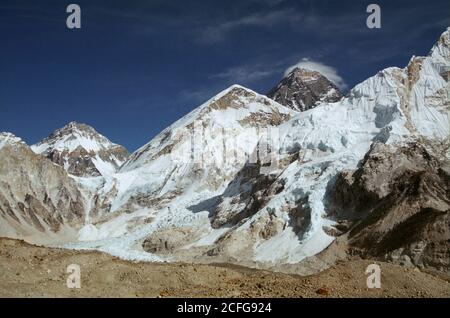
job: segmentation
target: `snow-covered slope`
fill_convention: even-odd
[[[293,111],[267,98],[241,86],[234,85],[220,93],[179,120],[163,131],[150,142],[133,153],[117,174],[105,183],[91,213],[102,216],[107,222],[95,229],[91,226],[83,232],[83,239],[106,238],[109,226],[116,234],[143,227],[149,227],[140,234],[140,240],[153,231],[153,227],[163,227],[172,225],[181,226],[192,223],[210,228],[208,212],[195,204],[221,194],[227,185],[249,160],[257,160],[257,156],[250,158],[261,136],[269,136],[275,127],[288,120],[294,115]],[[117,229],[117,223],[108,216],[124,213],[128,213],[122,219],[121,230]],[[128,241],[124,238],[121,243],[121,253],[128,248],[123,246]],[[134,246],[136,237],[134,233],[128,243]]]
[[[5,145],[24,144],[24,142],[18,137],[11,133],[7,132],[0,132],[0,149],[4,147]]]
[[[327,192],[332,191],[335,178],[340,171],[356,168],[375,141],[396,147],[411,139],[429,138],[446,143],[450,133],[448,72],[450,68],[449,33],[447,29],[428,57],[412,59],[406,68],[387,68],[352,89],[346,98],[336,103],[323,103],[313,109],[297,114],[287,121],[291,114],[279,105],[244,88],[235,86],[223,92],[171,126],[131,156],[121,169],[109,190],[112,195],[112,211],[138,211],[122,217],[122,232],[116,240],[104,234],[101,241],[81,244],[86,248],[98,248],[120,256],[139,259],[209,259],[240,262],[294,263],[321,251],[333,241],[333,222],[327,203]],[[254,137],[251,129],[256,121],[259,127],[279,125],[273,139]],[[264,166],[259,150],[248,150],[248,146],[262,145],[269,140],[272,164]],[[226,142],[230,136],[241,136],[248,142],[238,142],[228,149],[219,136],[225,130]],[[117,222],[113,219],[99,226],[98,232],[106,233],[110,227],[117,229]],[[228,162],[229,156],[236,158],[236,153],[246,153],[247,163]],[[197,133],[203,141],[198,144],[194,142]],[[194,130],[198,119],[200,130]],[[186,126],[194,131],[185,131]]]
[[[87,223],[78,233],[79,242],[70,243],[67,247],[97,249],[128,259],[154,260],[220,261],[251,265],[260,264],[289,264],[296,263],[323,250],[335,239],[336,225],[329,199],[339,173],[348,170],[355,170],[374,144],[381,143],[394,150],[398,147],[407,147],[410,140],[431,141],[436,145],[450,143],[450,117],[450,28],[441,37],[427,57],[413,57],[406,68],[387,68],[353,88],[344,99],[334,103],[320,103],[314,108],[300,113],[283,106],[264,96],[237,85],[230,87],[176,122],[130,156],[117,172],[95,178],[75,178],[82,187]],[[99,146],[74,137],[64,138],[56,134],[53,139],[62,140],[64,152],[75,152],[81,147],[95,154]],[[35,146],[34,151],[45,154],[47,149],[59,149],[59,142],[51,141]],[[5,150],[0,137],[0,152]]]
[[[120,209],[123,203],[141,206],[140,199],[145,205],[149,199],[160,201],[190,192],[198,193],[204,191],[214,192],[228,182],[245,163],[255,147],[261,135],[269,132],[269,127],[274,127],[288,120],[294,113],[290,110],[265,97],[245,88],[235,85],[225,90],[164,130],[150,142],[133,153],[121,168],[114,181],[118,193],[113,201],[112,210]]]
[[[255,259],[265,261],[284,260],[290,262],[295,262],[324,249],[334,238],[329,235],[331,222],[327,217],[330,212],[327,206],[327,191],[333,191],[334,178],[339,171],[356,168],[374,141],[398,146],[411,139],[430,138],[437,141],[448,142],[450,134],[449,105],[450,87],[445,73],[450,69],[450,33],[448,29],[441,37],[428,56],[424,58],[413,58],[405,69],[388,68],[358,85],[348,93],[348,97],[338,103],[322,104],[316,108],[299,114],[291,120],[280,127],[282,143],[280,151],[281,156],[296,153],[299,160],[288,165],[276,179],[283,180],[283,191],[273,197],[266,205],[266,209],[272,211],[280,218],[287,218],[289,212],[282,211],[283,205],[287,203],[297,206],[301,203],[302,215],[307,224],[302,224],[303,231],[294,233],[290,230],[281,232],[267,241],[259,242],[254,246]],[[250,224],[266,213],[263,208],[245,223]],[[291,246],[297,236],[299,245]]]
[[[127,150],[123,147],[112,142],[89,126],[81,123],[71,122],[62,128],[55,131],[48,137],[31,147],[34,152],[45,156],[54,162],[62,166],[71,174],[86,177],[103,175],[108,176],[114,174],[117,168],[121,166],[128,156]]]

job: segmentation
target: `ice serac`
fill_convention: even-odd
[[[267,96],[272,99],[283,105],[298,111],[304,111],[313,108],[321,103],[326,103],[337,102],[343,97],[338,87],[324,76],[318,72],[301,68],[296,68],[280,81],[278,85],[273,88],[268,92]]]
[[[65,170],[47,159],[35,153],[19,138],[9,133],[0,133],[0,236],[5,237],[24,239],[30,242],[50,243],[76,240],[77,229],[84,223],[85,207],[76,184],[69,176]]]
[[[31,147],[36,153],[41,154],[63,167],[68,172],[73,175],[81,177],[101,176],[109,176],[115,173],[128,156],[128,151],[122,146],[113,143],[86,124],[72,122],[61,128],[56,130],[49,136]]]

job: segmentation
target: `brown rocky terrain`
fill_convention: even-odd
[[[321,102],[336,102],[344,97],[336,85],[335,85],[324,76],[318,72],[300,68],[296,68],[280,81],[278,85],[271,89],[267,94],[268,97],[283,105],[298,111],[305,111],[315,107]]]
[[[45,158],[35,153],[24,143],[20,139],[14,140],[3,134],[0,139],[6,141],[0,149],[0,228],[3,236],[41,242],[51,242],[55,235],[62,241],[68,237],[74,237],[73,228],[83,223],[85,212],[85,208],[82,196],[75,181],[71,179],[64,169]]]
[[[435,144],[414,140],[400,147],[394,147],[376,142],[363,161],[360,168],[354,171],[340,173],[330,192],[329,213],[337,219],[339,223],[337,230],[345,231],[350,225],[350,231],[348,236],[350,248],[366,256],[375,257],[397,263],[435,269],[449,273],[450,267],[450,162],[442,153],[448,152],[448,145]]]
[[[367,289],[365,269],[372,262],[365,260],[355,259],[338,264],[319,274],[303,277],[230,265],[214,264],[210,265],[171,263],[136,263],[123,261],[106,254],[96,252],[55,249],[34,246],[16,240],[0,239],[0,269],[2,276],[0,283],[0,297],[7,297],[450,297],[450,283],[447,277],[438,277],[413,267],[406,267],[377,261],[381,268],[381,289]],[[81,271],[81,289],[70,289],[65,285],[68,277],[67,268],[69,264],[79,264]]]

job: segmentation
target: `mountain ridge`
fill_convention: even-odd
[[[323,102],[302,112],[295,111],[255,92],[237,85],[231,86],[174,123],[132,154],[117,172],[101,178],[73,178],[83,192],[83,204],[86,212],[77,240],[63,246],[72,248],[97,249],[126,259],[159,261],[168,260],[209,262],[216,261],[266,268],[280,264],[289,266],[313,259],[333,243],[346,225],[333,218],[337,211],[328,204],[331,199],[328,189],[343,190],[342,198],[346,198],[346,189],[352,189],[352,182],[347,184],[338,177],[344,171],[354,171],[350,174],[357,179],[362,161],[377,144],[386,145],[366,165],[373,168],[383,157],[390,158],[389,152],[405,149],[412,143],[428,146],[432,142],[444,155],[441,160],[448,162],[450,154],[445,146],[449,141],[450,130],[449,115],[450,110],[448,74],[450,67],[450,36],[447,28],[426,57],[413,57],[405,68],[392,67],[383,70],[354,87],[345,97],[335,102]],[[394,213],[401,213],[403,209],[388,209],[388,220],[396,219]],[[438,173],[439,169],[429,169],[425,185]],[[378,174],[368,173],[369,178],[378,186]],[[419,151],[413,155],[422,160],[423,152]],[[401,177],[409,183],[407,174]],[[398,171],[405,170],[400,164]],[[402,150],[401,155],[409,156]]]

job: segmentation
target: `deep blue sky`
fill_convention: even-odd
[[[0,131],[11,131],[31,145],[71,120],[90,124],[113,141],[122,144],[132,151],[147,142],[165,127],[231,84],[238,83],[264,94],[282,78],[285,69],[303,58],[308,58],[335,68],[350,88],[385,67],[406,65],[411,55],[425,55],[449,23],[450,9],[448,0],[404,1],[341,1],[238,0],[172,1],[168,0],[152,1],[11,0],[0,2]],[[79,31],[66,29],[66,6],[71,3],[79,4],[82,11],[82,27]],[[376,2],[382,8],[382,29],[375,30],[366,28],[366,5]]]

